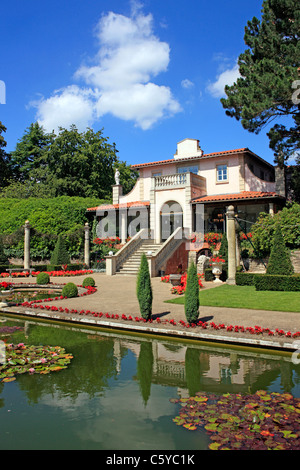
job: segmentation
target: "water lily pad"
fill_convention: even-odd
[[[259,391],[252,395],[232,394],[215,395],[202,393],[188,399],[180,399],[181,405],[185,405],[180,411],[174,422],[188,430],[205,429],[213,442],[208,447],[212,450],[238,449],[245,450],[266,450],[270,449],[287,450],[300,450],[300,423],[299,418],[300,400],[295,398],[290,394],[269,393],[265,391]]]

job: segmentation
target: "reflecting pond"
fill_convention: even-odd
[[[0,339],[17,344],[60,346],[73,355],[72,361],[66,369],[46,375],[24,374],[17,376],[15,381],[7,383],[0,382],[0,449],[54,449],[157,450],[161,449],[176,450],[207,450],[210,440],[205,430],[192,432],[174,424],[173,419],[181,406],[170,402],[170,399],[192,397],[198,392],[252,394],[259,390],[292,394],[296,398],[300,398],[300,366],[293,364],[289,355],[282,356],[273,352],[240,349],[202,343],[185,342],[159,337],[139,336],[131,334],[36,321],[27,321],[0,316],[0,330],[3,334]],[[13,326],[21,328],[12,333],[8,328]]]

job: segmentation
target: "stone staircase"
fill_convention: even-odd
[[[163,245],[154,243],[154,240],[146,239],[142,243],[137,249],[123,264],[116,273],[116,275],[137,275],[140,265],[141,257],[143,253],[147,254],[150,250],[154,256],[158,250]]]

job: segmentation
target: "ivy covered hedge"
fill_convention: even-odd
[[[23,258],[24,242],[24,223],[27,218],[31,226],[31,241],[30,245],[31,253],[32,260],[45,259],[50,259],[52,253],[56,244],[59,233],[63,236],[69,255],[76,258],[83,252],[84,246],[84,225],[87,220],[86,211],[87,207],[94,207],[105,202],[95,198],[87,198],[63,196],[49,199],[39,198],[17,199],[0,198],[0,241],[3,245],[5,254],[10,258],[14,257],[19,258]]]

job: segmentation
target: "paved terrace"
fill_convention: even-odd
[[[300,348],[300,339],[278,335],[270,336],[266,333],[257,335],[244,332],[227,331],[226,329],[213,329],[210,325],[206,330],[200,327],[188,328],[177,322],[181,320],[186,322],[184,306],[164,302],[175,297],[171,292],[171,284],[161,282],[160,278],[152,278],[153,298],[152,323],[137,322],[133,318],[140,317],[139,307],[136,295],[136,278],[132,276],[107,276],[103,273],[93,273],[91,277],[95,279],[97,291],[91,295],[42,303],[41,305],[47,305],[68,308],[70,313],[24,307],[7,307],[0,309],[4,313],[18,314],[57,321],[75,322],[77,324],[108,328],[132,330],[137,333],[142,333],[164,335],[201,341],[214,341],[245,346],[274,348],[283,351],[293,351]],[[300,313],[288,312],[200,306],[200,312],[199,319],[203,322],[236,326],[269,328],[273,333],[277,329],[293,333],[300,330]],[[70,282],[81,285],[86,275],[70,277],[52,277],[50,287]],[[110,318],[72,313],[72,309],[96,312],[108,313]],[[35,278],[31,277],[25,279],[5,278],[5,280],[17,283],[36,284]],[[212,282],[204,282],[204,289],[214,288],[216,284]],[[133,317],[132,321],[121,319],[122,314]],[[111,318],[112,314],[119,314],[119,319]],[[169,320],[174,320],[176,325],[172,324]],[[158,317],[162,322],[157,322]]]

